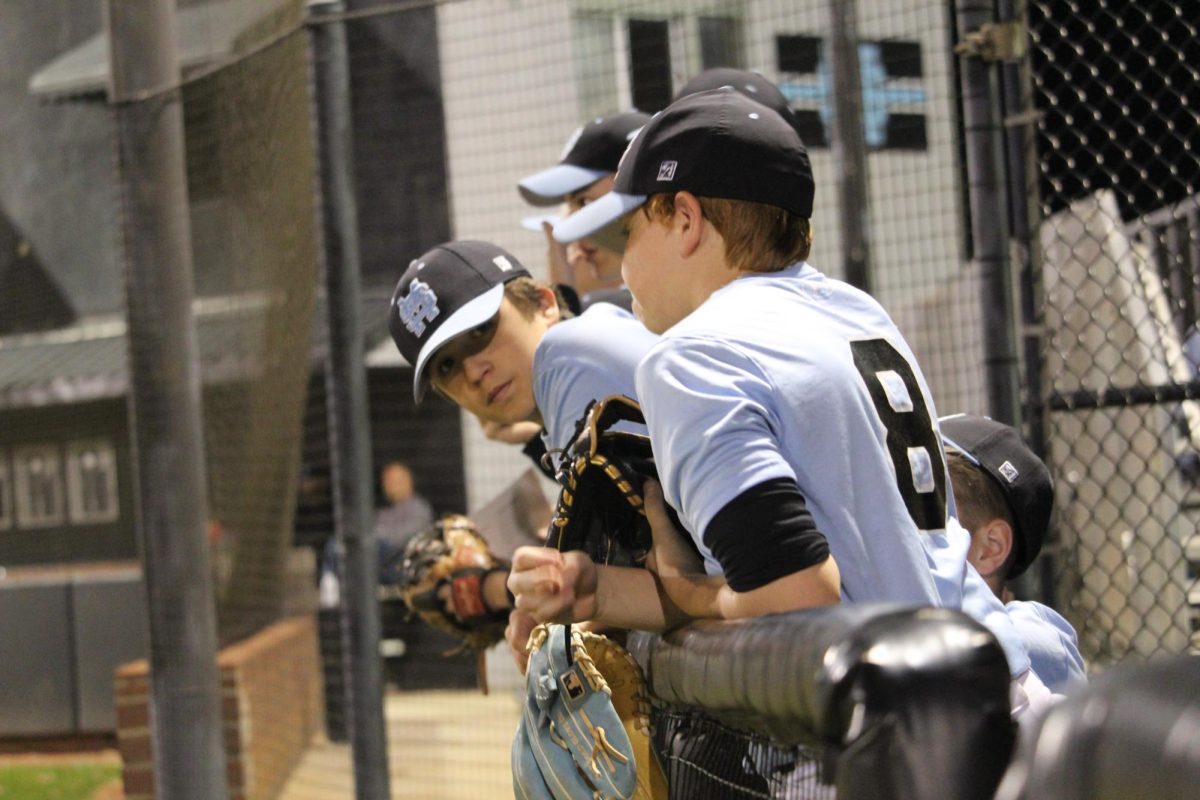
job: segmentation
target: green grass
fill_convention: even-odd
[[[0,800],[86,800],[102,785],[119,777],[120,767],[114,764],[65,764],[61,765],[18,765],[0,766]]]

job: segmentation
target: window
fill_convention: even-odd
[[[574,57],[583,116],[594,116],[632,107],[648,112],[662,110],[687,80],[705,69],[719,66],[742,67],[741,31],[739,21],[728,8],[719,8],[700,14],[656,14],[643,10],[635,17],[594,8],[577,14],[574,19]]]
[[[13,514],[11,502],[11,484],[7,453],[0,449],[0,530],[6,530],[12,527],[13,521]]]
[[[15,475],[15,508],[17,526],[24,528],[52,527],[63,523],[63,491],[60,458],[57,448],[52,446],[21,447],[14,451],[13,464]]]
[[[119,517],[116,462],[114,448],[110,441],[102,439],[71,442],[67,448],[67,487],[69,519],[74,524],[111,522]]]
[[[740,44],[741,38],[737,19],[730,17],[705,16],[697,18],[697,27],[700,46],[701,70],[722,66],[737,67],[742,63]]]
[[[633,107],[649,112],[660,110],[670,103],[673,93],[671,75],[671,53],[669,23],[665,20],[629,19],[628,23],[629,67]]]
[[[858,47],[864,133],[867,146],[874,150],[892,149],[927,150],[925,109],[927,94],[924,85],[920,42],[887,40],[875,41],[862,40]],[[816,35],[776,35],[776,55],[780,78],[777,85],[793,105],[802,139],[811,148],[830,148],[829,132],[834,111],[834,78],[829,61],[828,42]]]

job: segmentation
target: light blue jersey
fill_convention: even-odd
[[[607,303],[596,303],[579,316],[554,325],[546,332],[535,351],[533,368],[535,402],[543,417],[544,429],[543,439],[549,453],[563,449],[570,443],[578,421],[591,401],[621,394],[636,398],[634,377],[637,364],[658,338],[626,310]],[[645,426],[622,422],[615,429],[645,434]]]
[[[1087,682],[1087,674],[1083,659],[1079,651],[1077,633],[1068,621],[1057,612],[1043,604],[1031,601],[1014,601],[1006,604],[1006,609],[1025,642],[1033,669],[1051,691],[1061,694]]]
[[[702,533],[722,508],[747,490],[772,479],[794,479],[818,529],[824,533],[841,575],[844,602],[888,602],[962,608],[989,627],[1001,642],[1015,676],[1028,669],[1028,656],[1003,606],[966,560],[969,536],[950,515],[948,478],[932,399],[912,353],[883,308],[868,295],[801,262],[777,273],[741,276],[716,292],[700,307],[661,336],[637,370],[637,390],[647,419],[666,500],[679,511],[687,530]],[[710,575],[726,572],[699,536],[694,534]]]

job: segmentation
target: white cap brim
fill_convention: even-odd
[[[520,224],[523,229],[535,232],[541,233],[543,229],[543,223],[550,223],[552,226],[561,220],[565,218],[563,214],[557,213],[552,214],[540,214],[523,217]]]
[[[645,203],[648,195],[632,195],[609,192],[570,215],[554,225],[554,238],[561,243],[566,244],[585,238]]]
[[[422,379],[423,371],[430,358],[444,345],[452,339],[489,320],[498,313],[503,299],[504,284],[498,284],[462,306],[435,331],[419,351],[414,370],[414,400],[419,403],[423,397],[426,383]]]
[[[605,170],[590,169],[566,164],[560,164],[526,177],[518,182],[518,189],[523,198],[530,204],[539,206],[552,205],[562,201],[566,195],[584,188],[611,173]]]

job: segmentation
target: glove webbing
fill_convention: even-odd
[[[594,454],[588,462],[602,469],[630,505],[637,509],[641,515],[645,516],[643,499],[621,471],[604,454]],[[567,473],[563,490],[560,494],[558,506],[552,524],[561,529],[567,524],[567,514],[573,504],[579,475],[587,465],[581,456]]]
[[[599,469],[628,505],[641,519],[646,518],[640,487],[635,487],[627,476],[632,464],[622,470],[604,453],[599,452],[601,440],[607,438],[611,446],[618,450],[627,449],[633,453],[644,450],[644,458],[649,461],[649,440],[644,436],[619,432],[608,433],[608,429],[622,421],[644,424],[645,420],[639,405],[629,397],[614,395],[603,400],[591,402],[578,422],[567,455],[558,471],[558,481],[563,487],[559,494],[547,539],[547,546],[563,549],[563,531],[572,523],[572,512],[583,475],[593,469]],[[608,562],[613,546],[622,547],[609,540],[606,554],[592,552],[593,557],[602,556]],[[572,548],[578,546],[579,542],[572,541],[566,545]]]

